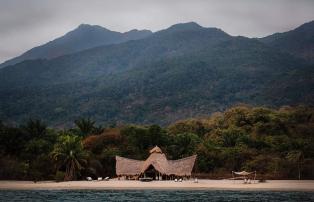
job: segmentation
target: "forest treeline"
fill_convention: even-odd
[[[178,159],[194,154],[198,154],[194,170],[194,175],[211,178],[226,178],[231,177],[231,171],[245,170],[250,171],[257,171],[258,177],[268,179],[314,179],[314,108],[302,106],[291,107],[287,106],[279,109],[273,109],[261,107],[241,106],[236,106],[219,113],[215,113],[208,117],[178,121],[166,127],[161,127],[157,125],[116,125],[104,126],[98,125],[92,120],[88,118],[82,118],[75,121],[72,128],[64,129],[49,128],[45,123],[39,120],[30,119],[20,126],[14,126],[4,123],[0,123],[0,179],[39,180],[76,180],[83,179],[87,176],[96,177],[115,176],[115,155],[142,160],[148,157],[150,148],[157,145],[164,151],[169,159]]]

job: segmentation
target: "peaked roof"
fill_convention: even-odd
[[[150,150],[151,155],[153,153],[163,153],[161,149],[157,146],[154,147],[154,148]]]
[[[167,174],[169,171],[168,161],[164,153],[159,153],[153,152],[155,153],[151,153],[151,154],[144,163],[141,170],[141,173],[144,173],[149,167],[151,165],[158,171],[163,174]]]
[[[197,155],[195,155],[181,159],[177,160],[168,160],[165,155],[159,147],[155,146],[154,148],[150,150],[150,156],[144,161],[135,160],[116,156],[116,175],[139,175],[143,173],[152,165],[156,170],[162,174],[171,175],[183,176],[187,176],[191,175]]]

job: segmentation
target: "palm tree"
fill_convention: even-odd
[[[43,137],[47,132],[47,125],[40,120],[37,120],[29,119],[25,126],[20,127],[31,137]]]
[[[79,137],[71,134],[64,134],[60,136],[58,141],[53,150],[52,155],[53,158],[56,162],[57,167],[57,171],[61,169],[61,168],[65,169],[65,173],[64,180],[67,181],[72,180],[76,180],[78,176],[80,176],[81,171],[87,163],[87,153],[84,151],[83,146]]]
[[[95,121],[93,121],[89,118],[85,119],[86,118],[82,118],[80,119],[74,121],[76,122],[74,122],[79,131],[80,131],[80,135],[85,136],[93,132],[95,128]]]
[[[92,132],[94,135],[99,135],[104,132],[104,130],[103,126],[99,125],[95,127],[94,128]]]

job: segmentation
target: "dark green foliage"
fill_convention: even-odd
[[[86,167],[87,161],[87,155],[86,151],[83,150],[83,146],[81,140],[82,139],[78,136],[73,135],[69,133],[70,134],[63,134],[58,137],[58,141],[54,146],[53,152],[52,150],[51,155],[57,166],[57,171],[61,170],[65,172],[64,179],[65,181],[70,180],[74,180],[79,179],[77,178],[81,176],[81,171]]]
[[[21,160],[16,158],[17,157],[13,157],[1,155],[0,162],[0,167],[1,165],[0,172],[0,179],[8,179],[12,180],[17,179],[25,179],[25,178],[27,175],[29,168],[29,164],[24,161]]]
[[[314,40],[314,21],[313,21],[306,23],[295,29],[294,30],[283,33],[278,33],[259,39],[260,40],[266,44],[272,47],[299,57],[305,59],[310,62],[314,62],[313,46]]]
[[[11,174],[8,178],[15,179],[30,179],[34,180],[51,179],[54,171],[53,167],[53,163],[49,155],[52,150],[57,138],[56,130],[47,129],[46,124],[39,120],[29,120],[26,124],[19,127],[17,127],[2,125],[0,127],[0,150],[1,158],[7,159],[2,162],[3,164],[3,171],[7,170],[8,173],[11,168]],[[2,178],[7,175],[4,174],[0,176]],[[8,165],[4,164],[8,161]]]
[[[190,133],[181,133],[183,134],[178,134],[172,137],[171,140],[170,145],[167,147],[170,149],[168,149],[170,157],[174,159],[183,158],[189,155],[191,155],[195,154],[197,146],[201,141],[201,140],[196,134]]]
[[[132,152],[132,153],[136,155],[131,156],[128,153],[127,155],[134,158],[143,158],[147,157],[148,153],[142,151],[147,151],[152,147],[157,145],[161,147],[165,146],[168,142],[170,137],[168,137],[168,136],[164,129],[163,129],[159,126],[155,125],[147,126],[144,127],[131,125],[132,126],[126,126],[121,129],[121,134],[132,147],[128,147]]]
[[[57,171],[55,177],[56,182],[60,182],[64,180],[65,173],[61,171]]]
[[[1,129],[0,143],[1,141],[1,151],[5,153],[13,154],[15,154],[13,155],[22,153],[23,149],[25,146],[25,145],[29,139],[21,129],[13,127],[7,126],[2,125],[0,131]]]
[[[227,110],[221,115],[214,115],[208,119],[198,120],[198,123],[202,123],[203,128],[207,132],[195,151],[198,155],[196,170],[198,172],[209,172],[221,176],[233,170],[256,170],[263,175],[274,178],[302,178],[303,172],[308,177],[314,174],[312,164],[314,159],[313,150],[310,145],[313,147],[314,133],[306,130],[313,127],[313,108],[302,107],[284,107],[279,110],[275,110],[260,107],[256,108],[245,106],[239,106]],[[175,133],[185,127],[187,131],[191,127],[191,123],[196,123],[195,120],[180,121],[168,127],[170,133]],[[307,157],[306,165],[304,162]]]
[[[39,120],[35,120],[29,119],[26,124],[27,125],[23,125],[22,128],[26,133],[27,136],[31,137],[35,137],[39,138],[45,135],[47,131],[46,132],[46,127],[47,127],[44,123]]]
[[[94,121],[89,118],[85,119],[86,118],[81,118],[74,121],[75,128],[72,128],[69,130],[70,132],[82,137],[85,137],[89,135],[98,135],[102,133],[104,129],[102,125],[100,125],[96,126],[96,122]]]
[[[86,119],[83,118],[79,119],[74,121],[74,122],[77,128],[76,127],[76,131],[79,135],[84,137],[88,135],[93,133],[95,129],[97,130],[99,130],[100,129],[96,129],[97,128],[93,125],[95,125],[95,121],[92,121],[90,118]]]
[[[82,134],[77,132],[77,129],[58,130],[44,127],[46,130],[36,130],[45,126],[41,121],[33,121],[19,127],[15,127],[0,123],[0,153],[1,157],[0,164],[0,179],[30,179],[35,180],[52,179],[61,180],[81,179],[88,176],[95,177],[115,176],[115,155],[142,160],[148,157],[150,149],[157,145],[165,152],[168,158],[173,159],[183,158],[194,154],[198,154],[195,169],[195,173],[204,173],[213,177],[223,178],[230,177],[230,171],[246,170],[255,171],[266,178],[279,179],[314,179],[314,108],[302,106],[296,107],[283,107],[277,110],[261,107],[241,106],[230,108],[222,113],[217,113],[203,119],[181,120],[165,128],[155,125],[144,126],[134,125],[128,125],[104,128],[100,134],[89,134],[82,139]],[[90,119],[82,119],[90,123],[95,123]],[[38,131],[46,131],[39,134]]]

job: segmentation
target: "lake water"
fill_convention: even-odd
[[[287,201],[296,201],[301,202],[314,201],[314,192],[286,192],[252,191],[194,191],[158,190],[27,190],[29,191],[12,190],[8,191],[4,190],[0,190],[0,201],[67,201],[278,201],[282,202]]]

